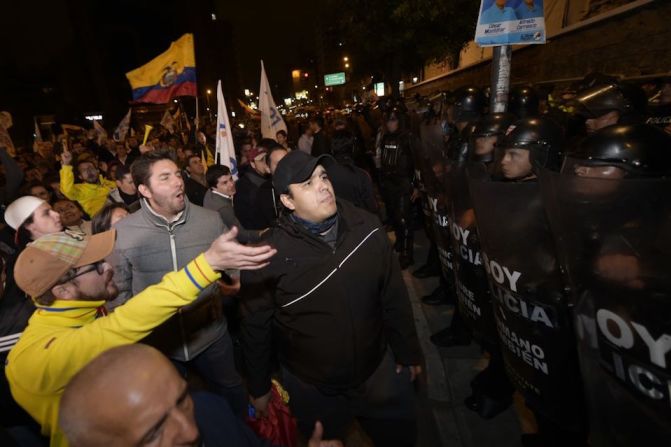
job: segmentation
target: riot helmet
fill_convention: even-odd
[[[617,125],[605,128],[585,138],[574,151],[569,152],[561,172],[573,173],[579,176],[601,178],[611,178],[666,177],[671,175],[671,136],[656,127],[643,124]]]
[[[491,113],[481,117],[475,124],[471,134],[472,146],[472,151],[471,158],[476,161],[489,162],[493,161],[494,155],[494,150],[497,142],[505,133],[509,127],[514,122],[515,118],[511,113]]]
[[[405,115],[403,109],[396,105],[390,105],[384,113],[383,117],[386,128],[386,130],[392,133],[402,130],[405,123]]]
[[[484,110],[486,102],[485,96],[480,89],[473,87],[463,87],[454,92],[452,97],[454,110],[454,118],[455,122],[463,122],[472,121],[478,119]]]
[[[534,117],[520,120],[511,125],[497,148],[497,157],[500,161],[503,175],[506,179],[513,180],[527,177],[543,168],[556,170],[560,168],[565,143],[563,129],[557,122],[547,117]]]
[[[476,123],[468,123],[460,132],[455,128],[457,138],[451,138],[447,145],[445,153],[445,157],[452,163],[461,164],[467,161],[469,155],[472,151],[472,141],[471,137]]]
[[[516,86],[511,89],[509,99],[509,112],[515,115],[519,118],[526,118],[532,116],[537,116],[539,113],[539,96],[537,91],[533,87],[527,86]]]
[[[576,113],[587,118],[596,118],[614,110],[623,114],[628,106],[624,96],[621,91],[618,84],[614,83],[608,84],[601,84],[579,92],[571,103],[576,108]]]
[[[590,72],[582,79],[574,83],[575,91],[579,92],[585,90],[601,85],[612,84],[618,82],[618,78],[614,76],[603,73],[597,72]]]

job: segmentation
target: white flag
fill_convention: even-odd
[[[228,166],[235,181],[238,177],[238,172],[233,140],[227,109],[225,103],[220,79],[217,86],[217,122],[216,145],[216,162],[222,165]]]
[[[115,130],[113,134],[113,138],[115,142],[120,142],[124,141],[128,132],[130,126],[131,110],[129,107],[128,112],[120,122]]]
[[[41,131],[37,122],[35,118],[34,120],[34,135],[35,141],[40,142],[42,142],[43,141],[41,133]]]
[[[107,139],[107,133],[106,131],[100,124],[97,120],[93,120],[93,127],[97,136],[97,145],[101,145],[103,141]]]
[[[170,114],[169,109],[166,109],[164,114],[160,122],[161,126],[162,126],[168,130],[171,134],[173,134],[175,130],[175,122],[173,116]]]
[[[267,138],[276,139],[276,133],[280,130],[287,131],[287,127],[281,115],[277,109],[273,99],[268,80],[264,67],[263,61],[261,61],[261,78],[259,92],[259,110],[261,113],[261,132],[263,138]]]

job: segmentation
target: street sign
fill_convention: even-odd
[[[344,72],[336,72],[338,73],[333,73],[324,75],[324,85],[327,86],[340,85],[345,84],[346,80]]]

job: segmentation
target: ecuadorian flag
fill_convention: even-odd
[[[196,85],[196,72],[193,39],[193,34],[187,33],[171,44],[170,48],[146,64],[127,73],[126,76],[131,84],[133,100],[134,102],[155,103],[167,103],[175,96],[196,96],[197,92]]]

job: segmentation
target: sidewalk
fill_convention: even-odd
[[[428,251],[428,241],[422,230],[415,232],[415,265],[402,273],[409,293],[418,334],[425,358],[425,372],[419,385],[419,404],[420,418],[418,447],[434,447],[438,446],[455,447],[520,447],[520,423],[512,407],[491,420],[485,420],[466,408],[462,401],[471,394],[470,381],[488,362],[477,345],[473,344],[465,347],[439,348],[432,344],[429,338],[431,334],[449,325],[453,311],[453,306],[429,306],[422,304],[421,297],[430,293],[438,284],[438,278],[431,278],[420,280],[412,276],[411,272],[422,265]]]

